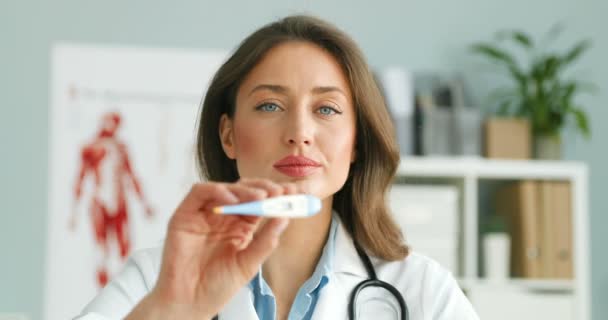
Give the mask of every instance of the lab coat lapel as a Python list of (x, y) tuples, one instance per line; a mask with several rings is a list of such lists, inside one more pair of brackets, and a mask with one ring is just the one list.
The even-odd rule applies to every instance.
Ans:
[(321, 292), (314, 311), (311, 320), (337, 320), (346, 319), (347, 313), (348, 292), (345, 291), (343, 286), (334, 279), (331, 280), (323, 289)]
[(336, 320), (347, 319), (348, 313), (348, 303), (353, 288), (360, 282), (367, 279), (367, 273), (358, 256), (350, 236), (341, 222), (336, 232), (334, 263), (334, 272), (333, 276), (321, 292), (311, 320)]
[(368, 278), (367, 272), (356, 250), (352, 239), (342, 223), (340, 223), (336, 233), (334, 264), (334, 272), (339, 275), (349, 274), (360, 278), (363, 280)]
[[(334, 275), (320, 293), (319, 299), (312, 316), (312, 320), (334, 320), (347, 319), (348, 313), (348, 303), (352, 291), (355, 286), (362, 281), (367, 279), (368, 275), (359, 257), (353, 244), (352, 239), (341, 222), (336, 232), (335, 250), (334, 261)], [(245, 286), (235, 295), (219, 315), (219, 320), (259, 320), (253, 304), (253, 300), (251, 291), (249, 287)]]
[(244, 286), (228, 303), (224, 309), (219, 315), (219, 320), (259, 320), (253, 304), (252, 294), (250, 289), (248, 286)]

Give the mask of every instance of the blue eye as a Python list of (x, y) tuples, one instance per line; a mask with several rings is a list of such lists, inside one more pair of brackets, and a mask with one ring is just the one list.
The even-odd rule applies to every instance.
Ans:
[(328, 115), (339, 114), (342, 112), (339, 112), (335, 109), (331, 107), (325, 106), (318, 108), (319, 113), (323, 115)]
[(265, 112), (272, 112), (279, 111), (280, 109), (280, 107), (273, 103), (265, 103), (261, 105), (260, 104), (257, 108), (256, 106), (256, 110), (259, 110)]

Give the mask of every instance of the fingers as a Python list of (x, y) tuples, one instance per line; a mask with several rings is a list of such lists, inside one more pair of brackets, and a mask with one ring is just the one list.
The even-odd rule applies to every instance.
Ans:
[[(286, 194), (292, 194), (297, 193), (297, 188), (295, 184), (289, 183), (279, 184), (266, 179), (251, 179), (245, 178), (240, 180), (236, 183), (224, 184), (225, 188), (229, 191), (237, 198), (239, 203), (259, 200), (279, 196)], [(210, 210), (214, 207), (223, 204), (214, 201), (203, 208), (206, 210)]]
[(285, 194), (293, 194), (298, 191), (294, 183), (279, 184), (266, 179), (243, 179), (236, 183), (217, 183), (213, 182), (193, 185), (190, 191), (176, 211), (170, 222), (170, 227), (197, 233), (210, 235), (213, 240), (229, 239), (240, 235), (245, 237), (236, 246), (241, 247), (247, 244), (251, 239), (251, 235), (257, 228), (259, 221), (255, 217), (239, 216), (226, 216), (216, 215), (212, 213), (214, 207), (258, 200)]
[[(262, 219), (261, 217), (243, 217), (236, 216), (223, 219), (223, 223), (219, 223), (214, 229), (207, 233), (207, 236), (210, 241), (219, 241), (223, 242), (227, 241), (231, 242), (237, 248), (241, 248), (247, 245), (258, 228)], [(222, 219), (221, 217), (217, 219)]]
[(226, 184), (216, 183), (205, 183), (201, 184), (194, 184), (176, 211), (177, 212), (193, 213), (197, 212), (210, 203), (229, 204), (234, 204), (239, 202), (239, 198), (227, 188)]
[(275, 197), (284, 194), (284, 189), (281, 185), (266, 179), (257, 179), (243, 178), (237, 183), (250, 187), (265, 190), (269, 197)]
[(267, 179), (255, 178), (242, 178), (239, 183), (247, 186), (266, 190), (268, 193), (268, 197), (273, 197), (277, 196), (290, 194), (294, 194), (298, 192), (297, 187), (295, 183), (276, 183), (272, 181)]
[(247, 276), (253, 276), (259, 266), (272, 252), (277, 246), (281, 233), (284, 231), (288, 224), (289, 220), (285, 218), (273, 218), (268, 220), (255, 235), (249, 242), (248, 245), (241, 244), (241, 248), (237, 247), (240, 251), (237, 255), (239, 265)]
[(230, 192), (232, 192), (239, 200), (239, 202), (244, 202), (260, 200), (264, 199), (269, 197), (269, 192), (264, 189), (251, 186), (244, 185), (239, 183), (235, 184), (227, 184), (226, 186)]
[(298, 193), (298, 190), (296, 184), (292, 183), (284, 183), (286, 184), (282, 184), (282, 186), (284, 190), (284, 194), (288, 195), (290, 194), (294, 194)]
[(285, 194), (293, 194), (297, 193), (296, 185), (292, 183), (279, 184), (266, 179), (243, 179), (236, 183), (205, 183), (193, 185), (190, 191), (178, 208), (178, 211), (196, 212), (202, 209), (210, 209), (214, 206), (231, 204), (259, 200), (271, 197), (279, 196)]
[(189, 192), (176, 211), (190, 213), (195, 213), (201, 210), (209, 210), (214, 206), (234, 204), (238, 203), (263, 199), (268, 196), (268, 192), (259, 188), (255, 188), (237, 184), (217, 183), (204, 183), (200, 184), (194, 184)]
[[(268, 197), (268, 192), (262, 189), (251, 187), (239, 184), (224, 184), (223, 187), (229, 192), (237, 199), (238, 199), (236, 203), (240, 203), (253, 201), (262, 200)], [(211, 214), (214, 207), (220, 206), (233, 203), (224, 203), (220, 201), (213, 199), (204, 204), (203, 204), (202, 208), (205, 214)]]

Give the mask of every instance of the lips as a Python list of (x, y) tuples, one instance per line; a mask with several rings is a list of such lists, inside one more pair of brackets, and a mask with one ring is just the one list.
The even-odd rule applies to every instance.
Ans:
[(298, 156), (290, 155), (280, 160), (273, 165), (276, 169), (282, 173), (291, 177), (304, 177), (314, 173), (321, 165), (321, 164), (313, 160), (303, 156)]

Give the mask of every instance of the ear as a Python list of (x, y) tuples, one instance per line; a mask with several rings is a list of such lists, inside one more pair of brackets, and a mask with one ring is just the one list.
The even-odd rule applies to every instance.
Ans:
[(219, 133), (222, 147), (227, 157), (233, 160), (235, 159), (235, 154), (234, 135), (232, 119), (231, 119), (225, 114), (223, 114), (220, 119)]

